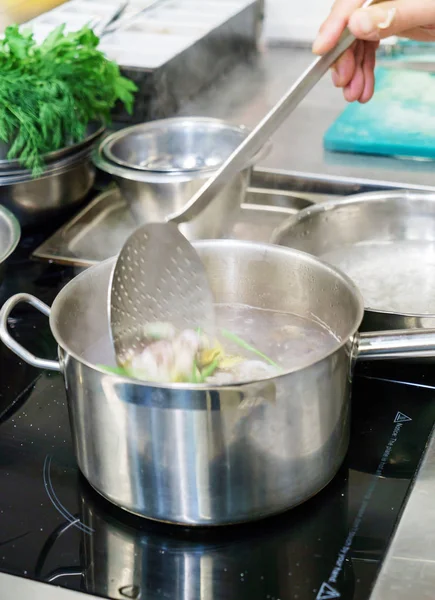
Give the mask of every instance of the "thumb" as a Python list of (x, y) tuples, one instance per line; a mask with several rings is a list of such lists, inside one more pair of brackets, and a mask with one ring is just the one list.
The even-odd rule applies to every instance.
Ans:
[(368, 8), (357, 9), (350, 17), (348, 27), (355, 36), (360, 39), (374, 41), (394, 35), (399, 35), (404, 32), (417, 28), (435, 24), (435, 2), (432, 0), (397, 0), (393, 1), (386, 1)]

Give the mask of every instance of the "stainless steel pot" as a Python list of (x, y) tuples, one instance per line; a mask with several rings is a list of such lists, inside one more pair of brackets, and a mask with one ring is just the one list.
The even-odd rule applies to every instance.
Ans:
[[(110, 501), (131, 512), (156, 520), (193, 525), (219, 525), (253, 520), (284, 511), (316, 494), (334, 477), (347, 451), (349, 436), (350, 383), (354, 360), (406, 356), (435, 355), (435, 330), (358, 335), (357, 331), (365, 309), (358, 290), (346, 276), (310, 255), (282, 247), (229, 240), (196, 242), (195, 246), (206, 268), (217, 302), (241, 303), (318, 319), (329, 326), (337, 337), (336, 347), (315, 362), (268, 380), (229, 387), (190, 386), (184, 383), (164, 386), (150, 385), (109, 374), (95, 363), (114, 364), (115, 356), (110, 338), (107, 297), (115, 258), (88, 269), (69, 283), (56, 298), (51, 309), (32, 296), (20, 294), (7, 301), (0, 312), (0, 337), (7, 346), (25, 361), (37, 367), (62, 371), (65, 380), (75, 451), (80, 469), (94, 488)], [(7, 329), (8, 318), (15, 306), (23, 302), (29, 303), (50, 317), (50, 327), (59, 347), (59, 361), (44, 360), (34, 356), (13, 339)]]
[[(272, 235), (271, 242), (306, 252), (339, 266), (352, 278), (356, 274), (355, 281), (365, 299), (365, 314), (361, 329), (367, 331), (425, 328), (435, 328), (435, 272), (434, 268), (435, 228), (435, 193), (404, 190), (363, 193), (327, 201), (305, 209), (283, 221)], [(392, 290), (396, 288), (399, 297), (405, 290), (407, 310), (391, 310)], [(411, 270), (416, 282), (410, 286), (408, 279)], [(378, 297), (376, 306), (370, 298), (375, 290)]]
[[(248, 133), (244, 128), (232, 126), (220, 120), (195, 117), (169, 119), (140, 126), (139, 133), (129, 135), (130, 129), (137, 133), (138, 127), (129, 128), (103, 140), (94, 155), (94, 162), (99, 169), (111, 175), (118, 185), (137, 223), (160, 222), (173, 213), (179, 211), (214, 173), (211, 163), (215, 162), (215, 170), (222, 164), (222, 160), (233, 150)], [(182, 232), (189, 240), (202, 239), (213, 239), (227, 236), (236, 220), (247, 191), (253, 166), (269, 149), (265, 148), (248, 163), (203, 212), (191, 221), (180, 226)], [(183, 131), (185, 136), (185, 152), (192, 150), (187, 142), (194, 136), (197, 141), (197, 152), (214, 152), (215, 156), (202, 157), (208, 167), (195, 170), (174, 170), (170, 161), (176, 159), (171, 154), (182, 142), (164, 147), (155, 142), (154, 147), (148, 138), (151, 134), (159, 138), (156, 132), (164, 128), (165, 134), (166, 145), (174, 138), (170, 134), (174, 128), (177, 132), (177, 140), (180, 135), (179, 130)], [(158, 163), (157, 155), (151, 153), (152, 149), (169, 162), (166, 171), (160, 166), (160, 170), (144, 170), (134, 166), (145, 161), (144, 155), (138, 153), (136, 137), (146, 135), (149, 160)], [(118, 164), (108, 159), (105, 153), (108, 147), (117, 151), (123, 164)], [(206, 145), (205, 131), (216, 130), (214, 151), (211, 144)], [(219, 151), (219, 132), (225, 143), (224, 148)], [(118, 149), (121, 133), (123, 137), (122, 149)], [(182, 164), (183, 159), (178, 156), (176, 165)], [(202, 132), (198, 139), (195, 131)], [(200, 147), (199, 138), (204, 138)]]
[(28, 173), (17, 175), (0, 177), (0, 203), (7, 207), (17, 218), (22, 227), (34, 227), (50, 218), (54, 218), (80, 204), (91, 189), (95, 180), (96, 170), (91, 158), (91, 154), (88, 148), (71, 157), (65, 158), (57, 164), (51, 165), (41, 177), (34, 178)]

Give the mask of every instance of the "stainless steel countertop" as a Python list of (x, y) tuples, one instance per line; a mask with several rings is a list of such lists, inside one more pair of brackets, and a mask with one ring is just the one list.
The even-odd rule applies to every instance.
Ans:
[(433, 433), (416, 480), (398, 526), (387, 555), (371, 596), (371, 600), (432, 600), (435, 596), (435, 444), (435, 437)]
[[(425, 186), (435, 186), (435, 164), (431, 161), (405, 160), (390, 158), (332, 153), (323, 150), (323, 134), (346, 106), (340, 90), (333, 87), (329, 77), (325, 77), (306, 98), (272, 139), (274, 149), (258, 166), (339, 177), (359, 178)], [(241, 65), (232, 70), (215, 88), (209, 90), (196, 100), (185, 106), (180, 114), (187, 115), (213, 116), (249, 126), (255, 125), (266, 113), (309, 64), (313, 58), (309, 49), (277, 47), (267, 50), (250, 66)]]
[[(334, 155), (322, 150), (322, 135), (346, 105), (340, 94), (326, 77), (309, 95), (273, 138), (273, 150), (260, 166), (323, 175), (335, 178), (343, 177), (393, 182), (400, 185), (435, 186), (435, 169), (433, 163), (349, 155)], [(372, 600), (432, 599), (435, 595), (435, 488), (435, 438), (432, 436), (415, 483), (372, 595)], [(224, 80), (185, 107), (181, 114), (213, 116), (252, 126), (269, 110), (280, 96), (309, 63), (312, 58), (308, 50), (281, 47), (265, 51), (252, 65), (236, 67)], [(0, 600), (13, 600), (19, 598), (69, 600), (95, 597), (0, 573)]]

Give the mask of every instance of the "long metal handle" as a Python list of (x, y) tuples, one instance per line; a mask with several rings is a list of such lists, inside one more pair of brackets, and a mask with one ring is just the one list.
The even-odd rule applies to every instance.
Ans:
[(58, 361), (44, 359), (37, 357), (28, 351), (11, 336), (8, 329), (8, 319), (12, 311), (18, 304), (23, 303), (29, 304), (41, 312), (49, 318), (50, 312), (50, 308), (44, 303), (32, 295), (26, 294), (18, 294), (13, 296), (8, 300), (4, 304), (0, 311), (0, 339), (10, 350), (27, 363), (37, 368), (56, 371), (60, 371), (60, 365)]
[[(273, 108), (252, 131), (219, 169), (193, 196), (183, 209), (167, 217), (167, 221), (171, 221), (180, 224), (193, 219), (207, 207), (213, 199), (222, 189), (239, 171), (243, 169), (246, 163), (266, 142), (336, 61), (341, 56), (345, 50), (349, 48), (356, 38), (346, 29), (336, 46), (326, 54), (317, 58)], [(378, 0), (369, 0), (364, 4), (364, 8), (374, 3)]]
[(416, 329), (412, 330), (388, 331), (369, 333), (360, 333), (355, 340), (355, 353), (358, 360), (376, 360), (389, 359), (435, 357), (435, 329)]

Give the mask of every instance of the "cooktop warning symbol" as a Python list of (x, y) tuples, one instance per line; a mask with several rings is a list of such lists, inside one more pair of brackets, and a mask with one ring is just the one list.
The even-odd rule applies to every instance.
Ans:
[(316, 597), (316, 600), (329, 600), (341, 597), (340, 593), (331, 586), (326, 582), (324, 582), (321, 587)]
[(394, 423), (401, 423), (411, 421), (413, 420), (402, 412), (397, 412), (396, 417), (395, 415)]

